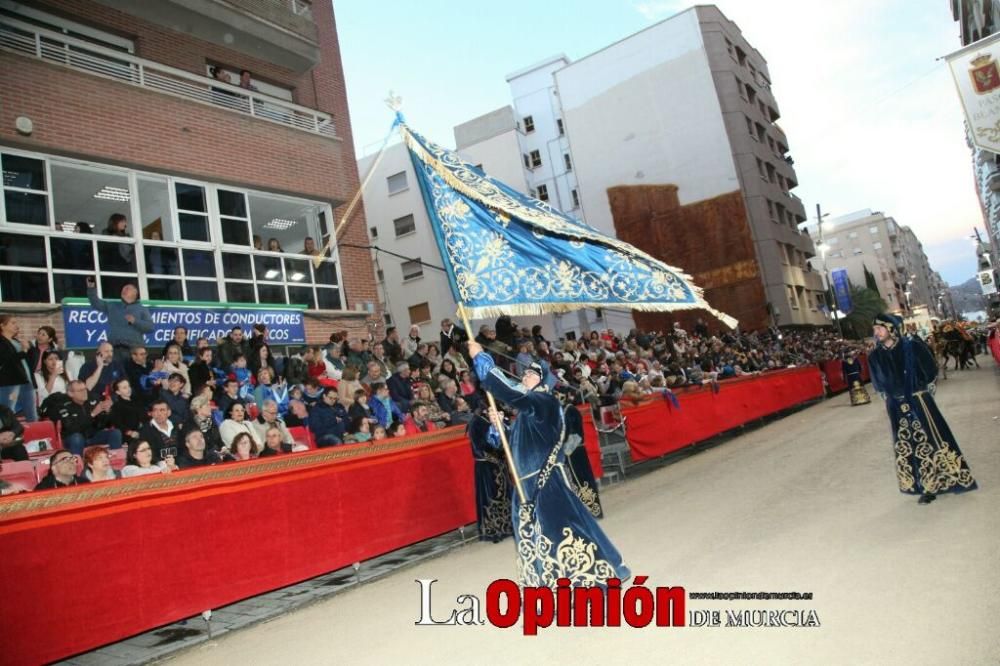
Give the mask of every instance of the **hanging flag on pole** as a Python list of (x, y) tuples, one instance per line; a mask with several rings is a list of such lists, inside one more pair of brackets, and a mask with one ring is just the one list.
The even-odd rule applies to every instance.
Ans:
[(973, 43), (945, 57), (949, 65), (965, 113), (970, 138), (977, 147), (994, 152), (1000, 152), (1000, 34), (996, 34)]
[(585, 308), (615, 308), (648, 311), (706, 310), (729, 327), (736, 327), (737, 320), (711, 307), (688, 275), (617, 239), (604, 234), (538, 200), (525, 196), (463, 161), (456, 153), (438, 146), (410, 129), (397, 113), (396, 122), (411, 157), (454, 298), (472, 318), (565, 312)]

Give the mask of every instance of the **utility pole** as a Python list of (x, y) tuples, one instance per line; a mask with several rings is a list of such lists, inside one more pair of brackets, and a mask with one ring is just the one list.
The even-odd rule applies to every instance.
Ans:
[(818, 202), (816, 205), (817, 216), (818, 232), (820, 242), (824, 277), (824, 285), (826, 289), (825, 297), (833, 294), (833, 301), (830, 305), (831, 313), (835, 320), (837, 325), (838, 335), (843, 339), (843, 334), (842, 327), (839, 316), (839, 311), (827, 264), (826, 254), (828, 249), (825, 244), (823, 237), (823, 216), (821, 212), (821, 206)]

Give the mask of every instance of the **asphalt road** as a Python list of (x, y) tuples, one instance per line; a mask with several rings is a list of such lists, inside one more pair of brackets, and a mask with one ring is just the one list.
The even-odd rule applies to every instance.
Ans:
[(414, 579), (438, 579), (431, 598), (435, 619), (447, 619), (461, 593), (485, 599), (487, 586), (495, 579), (514, 577), (513, 543), (470, 545), (277, 619), (197, 647), (170, 660), (182, 664), (451, 664), (571, 663), (768, 664), (999, 664), (1000, 656), (1000, 376), (989, 357), (980, 357), (983, 369), (952, 373), (939, 387), (938, 401), (981, 488), (965, 495), (945, 495), (926, 507), (897, 491), (886, 412), (877, 396), (868, 406), (850, 407), (844, 394), (605, 491), (603, 525), (636, 574), (649, 576), (648, 586), (682, 586), (690, 592), (812, 592), (813, 600), (728, 601), (687, 599), (687, 610), (719, 611), (724, 626), (727, 612), (746, 609), (814, 611), (820, 627), (547, 628), (535, 636), (523, 636), (520, 623), (509, 629), (481, 626), (414, 626), (420, 614), (420, 590)]

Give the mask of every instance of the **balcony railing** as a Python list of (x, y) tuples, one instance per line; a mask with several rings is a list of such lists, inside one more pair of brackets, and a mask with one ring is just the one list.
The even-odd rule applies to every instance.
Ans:
[(80, 71), (181, 98), (199, 102), (276, 123), (288, 127), (329, 137), (336, 137), (333, 119), (329, 114), (291, 103), (281, 99), (214, 80), (38, 27), (0, 15), (0, 48)]

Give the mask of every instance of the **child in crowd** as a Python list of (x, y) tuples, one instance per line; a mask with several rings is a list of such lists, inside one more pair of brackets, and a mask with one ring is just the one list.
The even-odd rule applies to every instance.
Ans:
[(368, 396), (364, 389), (357, 389), (354, 394), (354, 401), (348, 411), (349, 416), (352, 420), (359, 417), (367, 419), (371, 422), (378, 422), (373, 413), (371, 408), (368, 403)]
[(402, 422), (404, 416), (397, 405), (391, 399), (389, 389), (385, 383), (379, 382), (372, 386), (373, 396), (371, 402), (371, 408), (373, 415), (383, 426), (388, 427), (395, 420)]
[(355, 417), (351, 422), (344, 440), (345, 443), (358, 443), (370, 441), (372, 436), (368, 419), (363, 417)]
[(239, 385), (238, 395), (246, 402), (255, 402), (253, 393), (254, 389), (254, 381), (253, 374), (247, 366), (247, 359), (245, 355), (237, 353), (234, 358), (230, 371), (230, 373), (237, 381)]
[(386, 428), (380, 424), (372, 426), (372, 441), (377, 441), (387, 439), (387, 435)]

